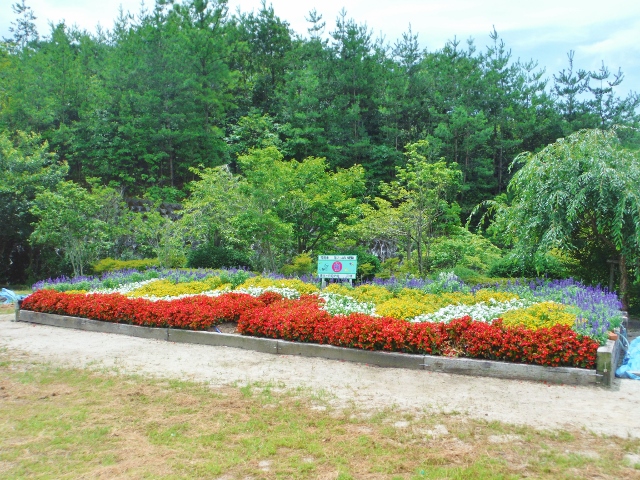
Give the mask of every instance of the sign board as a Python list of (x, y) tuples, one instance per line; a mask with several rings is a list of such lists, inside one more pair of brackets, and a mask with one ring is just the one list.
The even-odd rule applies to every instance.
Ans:
[(330, 278), (335, 279), (356, 279), (357, 263), (357, 255), (318, 255), (318, 268), (317, 273), (319, 278), (324, 279)]

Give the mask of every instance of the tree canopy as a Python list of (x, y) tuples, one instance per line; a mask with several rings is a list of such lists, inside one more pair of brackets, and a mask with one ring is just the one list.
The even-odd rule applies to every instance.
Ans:
[(36, 219), (30, 211), (39, 189), (55, 189), (59, 183), (63, 181), (68, 171), (68, 165), (56, 161), (55, 156), (49, 150), (48, 144), (37, 135), (19, 132), (12, 138), (0, 131), (0, 225), (0, 278), (14, 277), (24, 275), (19, 270), (27, 265), (32, 266), (34, 253), (27, 242), (32, 230), (32, 224)]
[(359, 167), (330, 172), (323, 158), (310, 157), (300, 161), (285, 161), (277, 148), (271, 146), (263, 149), (254, 149), (237, 160), (243, 175), (231, 173), (228, 167), (217, 167), (195, 171), (201, 178), (191, 184), (191, 195), (186, 204), (186, 214), (178, 224), (191, 243), (213, 243), (216, 247), (225, 246), (253, 252), (255, 266), (275, 270), (294, 254), (300, 254), (326, 247), (337, 234), (341, 226), (348, 221), (359, 204), (364, 188), (364, 171)]
[(518, 60), (496, 31), (490, 32), (485, 46), (453, 40), (427, 51), (419, 48), (419, 34), (410, 30), (399, 39), (390, 41), (374, 37), (368, 27), (340, 11), (335, 29), (321, 36), (322, 18), (310, 14), (310, 36), (299, 36), (266, 2), (254, 13), (230, 13), (224, 0), (186, 0), (143, 7), (137, 15), (121, 13), (110, 31), (86, 32), (60, 22), (48, 32), (35, 32), (32, 9), (24, 2), (17, 5), (12, 37), (0, 43), (0, 130), (35, 132), (47, 141), (60, 160), (68, 162), (75, 182), (94, 177), (117, 184), (130, 195), (143, 195), (152, 189), (166, 200), (193, 180), (192, 166), (213, 167), (234, 162), (250, 148), (278, 147), (286, 160), (322, 156), (332, 169), (363, 165), (370, 189), (394, 179), (397, 167), (406, 165), (405, 146), (428, 139), (436, 156), (461, 167), (462, 183), (456, 199), (465, 215), (478, 203), (502, 192), (510, 179), (509, 164), (521, 150), (534, 151), (580, 128), (607, 128), (616, 123), (637, 125), (640, 96), (618, 97), (623, 72), (611, 73), (605, 65), (593, 72), (577, 69), (575, 56), (570, 53), (568, 70), (546, 77), (542, 66)]
[[(522, 62), (494, 29), (483, 39), (460, 42), (454, 37), (443, 45), (421, 49), (419, 34), (410, 29), (398, 39), (377, 38), (366, 25), (338, 11), (335, 29), (325, 30), (325, 23), (316, 10), (310, 11), (308, 35), (295, 32), (266, 1), (255, 12), (229, 12), (226, 0), (160, 0), (134, 14), (120, 12), (111, 30), (84, 31), (61, 21), (38, 33), (28, 0), (17, 2), (10, 37), (0, 41), (0, 149), (26, 152), (22, 138), (37, 139), (42, 162), (17, 179), (7, 165), (0, 194), (15, 190), (25, 202), (7, 199), (12, 234), (0, 232), (0, 281), (25, 282), (28, 271), (39, 277), (46, 274), (38, 259), (48, 250), (50, 263), (65, 260), (37, 224), (48, 221), (46, 206), (32, 210), (36, 185), (63, 209), (73, 204), (64, 196), (76, 192), (78, 201), (98, 201), (97, 212), (113, 211), (114, 202), (97, 194), (107, 188), (121, 201), (133, 197), (154, 204), (184, 202), (183, 220), (170, 219), (151, 211), (128, 219), (129, 231), (110, 237), (100, 255), (159, 255), (167, 265), (181, 265), (189, 252), (206, 244), (216, 251), (235, 248), (257, 268), (277, 269), (299, 254), (325, 249), (365, 249), (385, 259), (399, 254), (421, 274), (458, 257), (471, 260), (476, 254), (431, 257), (432, 246), (457, 248), (465, 241), (444, 241), (477, 204), (503, 194), (525, 157), (513, 162), (521, 151), (539, 152), (560, 137), (570, 138), (578, 129), (608, 129), (617, 124), (638, 128), (640, 95), (619, 96), (623, 73), (603, 65), (595, 71), (580, 69), (578, 56), (569, 51), (567, 68), (554, 75), (532, 61)], [(586, 227), (573, 233), (573, 255), (585, 264), (604, 256), (629, 259), (617, 237), (610, 237), (615, 247), (586, 235)], [(637, 129), (617, 130), (626, 143), (639, 146)], [(64, 180), (72, 181), (66, 193), (55, 186)]]
[(620, 274), (620, 289), (625, 301), (629, 285), (629, 270), (639, 274), (640, 246), (640, 157), (639, 151), (624, 148), (620, 141), (617, 129), (603, 130), (594, 129), (580, 131), (554, 142), (537, 153), (523, 153), (514, 159), (514, 165), (523, 164), (509, 183), (509, 194), (513, 197), (509, 204), (497, 204), (496, 226), (514, 246), (517, 254), (524, 257), (554, 249), (562, 250), (571, 256), (583, 259), (594, 255), (598, 251), (605, 253), (599, 257), (601, 270), (607, 271), (607, 260), (618, 262)]

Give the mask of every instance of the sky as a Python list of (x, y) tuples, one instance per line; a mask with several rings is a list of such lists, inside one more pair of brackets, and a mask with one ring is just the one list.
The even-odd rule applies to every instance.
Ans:
[[(539, 66), (545, 68), (547, 78), (568, 67), (567, 52), (574, 50), (574, 68), (597, 70), (604, 63), (613, 74), (621, 67), (625, 78), (616, 93), (624, 98), (631, 90), (640, 93), (640, 1), (636, 0), (523, 0), (393, 0), (271, 0), (276, 15), (288, 22), (296, 33), (306, 36), (309, 23), (304, 19), (314, 7), (327, 23), (326, 32), (333, 30), (338, 13), (344, 8), (348, 17), (368, 26), (375, 38), (382, 35), (389, 44), (393, 44), (411, 26), (412, 31), (419, 34), (420, 46), (430, 51), (438, 50), (454, 37), (463, 42), (472, 37), (477, 47), (484, 49), (490, 42), (489, 34), (494, 27), (512, 53), (514, 59), (538, 61)], [(49, 23), (64, 22), (93, 32), (98, 24), (105, 29), (111, 28), (120, 6), (126, 11), (139, 12), (140, 1), (104, 0), (25, 0), (37, 17), (36, 24), (40, 35), (49, 33)], [(9, 29), (15, 17), (10, 6), (18, 0), (0, 0), (0, 37), (11, 37)], [(245, 12), (259, 9), (261, 0), (229, 0), (230, 14), (239, 8)], [(146, 5), (150, 7), (154, 0), (147, 0)]]

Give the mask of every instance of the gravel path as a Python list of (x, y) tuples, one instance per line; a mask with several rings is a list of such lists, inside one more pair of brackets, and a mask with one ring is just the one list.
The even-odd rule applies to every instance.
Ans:
[(617, 380), (613, 390), (596, 387), (567, 386), (397, 369), (388, 369), (321, 359), (271, 355), (231, 348), (181, 344), (109, 334), (80, 331), (38, 325), (11, 322), (13, 315), (0, 315), (0, 347), (6, 347), (9, 352), (24, 353), (41, 360), (67, 366), (116, 369), (122, 372), (209, 382), (213, 387), (237, 383), (270, 382), (290, 388), (307, 387), (316, 392), (326, 392), (337, 406), (348, 405), (353, 401), (358, 407), (375, 409), (389, 407), (417, 411), (455, 411), (479, 418), (546, 428), (580, 428), (607, 435), (640, 437), (640, 381)]

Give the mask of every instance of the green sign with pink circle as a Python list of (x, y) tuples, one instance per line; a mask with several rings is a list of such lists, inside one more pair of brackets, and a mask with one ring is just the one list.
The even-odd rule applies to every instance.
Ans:
[(355, 279), (357, 270), (357, 255), (318, 255), (318, 268), (317, 273), (319, 278), (350, 279)]

